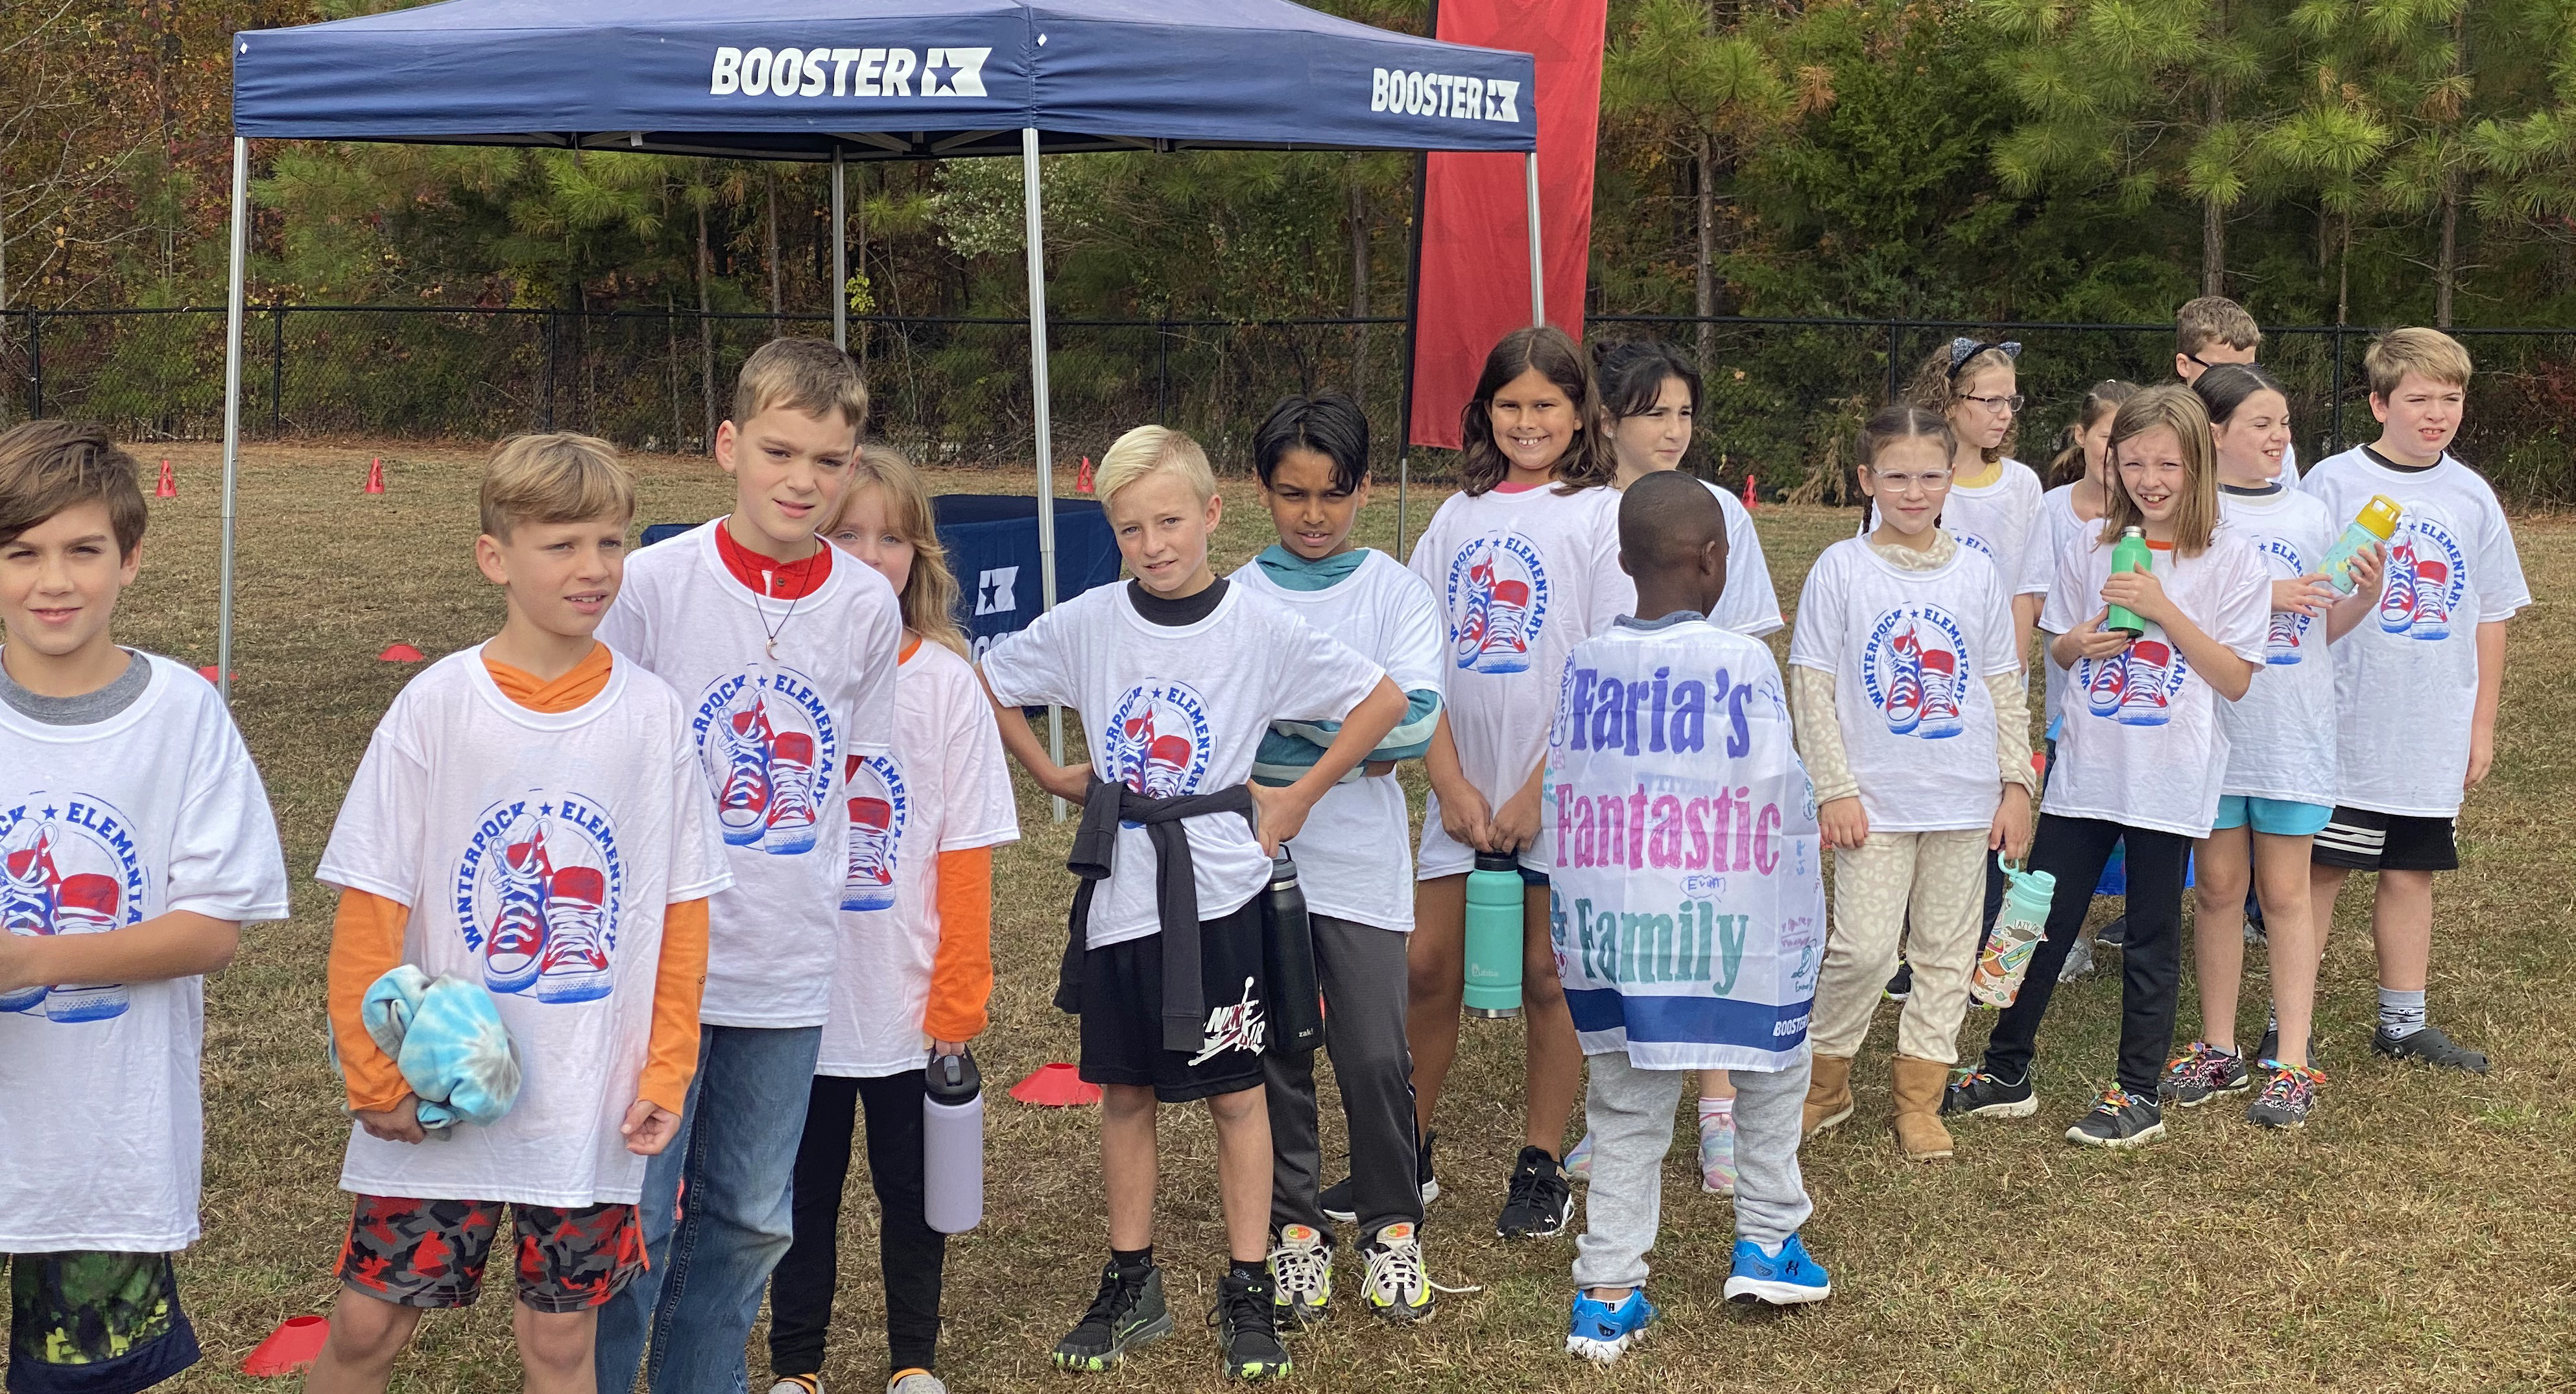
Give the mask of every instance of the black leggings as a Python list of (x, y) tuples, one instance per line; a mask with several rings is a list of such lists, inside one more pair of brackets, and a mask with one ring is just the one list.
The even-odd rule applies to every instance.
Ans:
[(2153, 1101), (2172, 1044), (2180, 973), (2179, 935), (2182, 894), (2191, 840), (2174, 833), (2134, 829), (2112, 822), (2041, 814), (2029, 867), (2056, 876), (2045, 939), (2035, 953), (2015, 1003), (2001, 1013), (1984, 1055), (1984, 1068), (2008, 1081), (2027, 1078), (2038, 1028), (2051, 1000), (2063, 963), (2089, 910), (2097, 884), (2114, 846), (2125, 838), (2127, 846), (2127, 940), (2122, 952), (2123, 1006), (2117, 1078), (2124, 1091)]
[(770, 1350), (774, 1375), (820, 1374), (837, 1281), (839, 1219), (857, 1115), (864, 1106), (870, 1179), (879, 1202), (880, 1254), (891, 1370), (934, 1369), (946, 1236), (928, 1227), (924, 1206), (924, 1075), (913, 1070), (882, 1078), (815, 1077), (793, 1179), (793, 1242), (772, 1276)]

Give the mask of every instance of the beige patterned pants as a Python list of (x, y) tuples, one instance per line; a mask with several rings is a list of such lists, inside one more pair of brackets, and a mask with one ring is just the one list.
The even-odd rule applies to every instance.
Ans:
[(1980, 938), (1988, 831), (1980, 829), (1923, 833), (1871, 833), (1861, 849), (1836, 851), (1833, 912), (1810, 1025), (1810, 1038), (1816, 1054), (1848, 1058), (1858, 1054), (1887, 981), (1896, 967), (1901, 939), (1912, 970), (1912, 989), (1899, 1021), (1897, 1049), (1903, 1055), (1951, 1064), (1957, 1061), (1957, 1040), (1968, 1003), (1967, 988)]

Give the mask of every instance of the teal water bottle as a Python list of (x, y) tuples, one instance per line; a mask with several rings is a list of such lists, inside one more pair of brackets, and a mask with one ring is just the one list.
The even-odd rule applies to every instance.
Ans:
[[(2152, 570), (2152, 554), (2139, 526), (2128, 526), (2114, 548), (2111, 571), (2115, 575)], [(2109, 606), (2103, 627), (2105, 631), (2124, 631), (2133, 637), (2143, 634), (2147, 628), (2144, 619), (2125, 607)]]
[(2004, 902), (1976, 962), (1969, 988), (1970, 997), (1975, 1004), (1999, 1009), (2012, 1005), (2043, 935), (2056, 884), (2053, 873), (2016, 870), (1997, 853), (1997, 865), (2008, 879)]
[(1521, 1000), (1524, 884), (1516, 856), (1506, 853), (1478, 852), (1466, 885), (1464, 1006), (1469, 1015), (1488, 1018), (1507, 1018), (1519, 1015)]

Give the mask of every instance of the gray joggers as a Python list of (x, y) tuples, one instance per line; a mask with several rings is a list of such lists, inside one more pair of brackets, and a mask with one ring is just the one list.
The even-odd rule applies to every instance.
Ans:
[[(1573, 1274), (1577, 1288), (1640, 1286), (1649, 1277), (1646, 1256), (1659, 1232), (1662, 1171), (1683, 1089), (1696, 1078), (1696, 1070), (1644, 1070), (1631, 1065), (1624, 1051), (1590, 1056), (1586, 1116), (1593, 1141), (1591, 1180)], [(1795, 1068), (1778, 1072), (1731, 1071), (1736, 1091), (1736, 1237), (1773, 1249), (1797, 1231), (1812, 1211), (1798, 1165), (1802, 1107), (1810, 1077), (1809, 1057), (1803, 1052)]]
[[(1310, 917), (1319, 982), (1326, 1004), (1325, 1037), (1349, 1125), (1352, 1180), (1360, 1243), (1391, 1223), (1421, 1223), (1423, 1210), (1417, 1179), (1416, 1116), (1405, 1024), (1408, 994), (1405, 934), (1319, 913)], [(1319, 1202), (1320, 1143), (1312, 1057), (1263, 1056), (1268, 1114), (1275, 1157), (1271, 1227), (1302, 1224), (1333, 1235)]]

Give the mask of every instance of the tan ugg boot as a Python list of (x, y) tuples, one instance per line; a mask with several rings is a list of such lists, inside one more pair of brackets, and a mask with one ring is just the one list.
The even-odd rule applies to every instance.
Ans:
[(1818, 1054), (1812, 1056), (1810, 1087), (1803, 1106), (1803, 1135), (1812, 1138), (1848, 1119), (1854, 1111), (1854, 1100), (1848, 1083), (1853, 1061), (1848, 1057), (1834, 1057)]
[(1938, 1116), (1948, 1081), (1949, 1067), (1940, 1062), (1898, 1054), (1891, 1062), (1891, 1093), (1894, 1107), (1893, 1126), (1899, 1146), (1908, 1159), (1922, 1161), (1945, 1159), (1953, 1155), (1953, 1140)]

